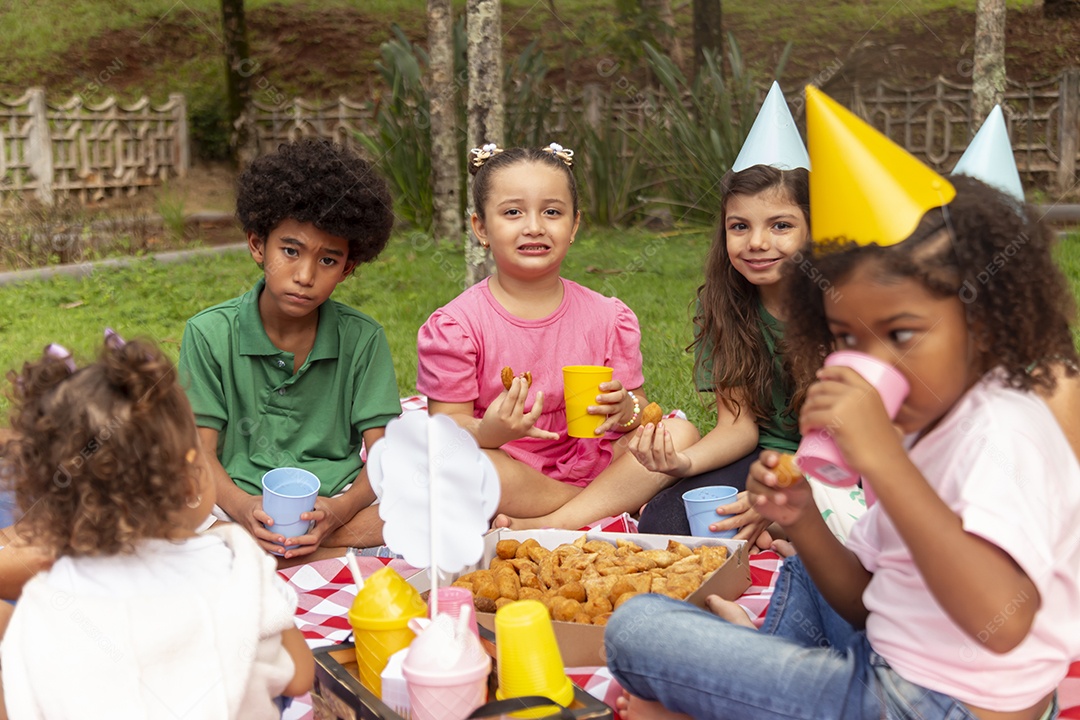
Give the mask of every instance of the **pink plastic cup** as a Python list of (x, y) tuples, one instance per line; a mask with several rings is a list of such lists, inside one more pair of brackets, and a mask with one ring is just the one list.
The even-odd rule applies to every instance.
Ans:
[[(475, 613), (473, 595), (469, 590), (461, 587), (440, 587), (437, 591), (437, 602), (439, 614), (448, 614), (456, 620), (464, 612), (469, 615), (468, 626), (474, 636), (479, 637)], [(429, 616), (431, 605), (429, 602)]]
[[(859, 482), (859, 476), (847, 465), (826, 427), (804, 435), (795, 456), (798, 467), (816, 479), (833, 486), (850, 486)], [(843, 366), (853, 368), (876, 389), (890, 418), (894, 418), (911, 388), (906, 379), (896, 368), (869, 355), (854, 351), (845, 350), (832, 353), (824, 361), (825, 366)]]

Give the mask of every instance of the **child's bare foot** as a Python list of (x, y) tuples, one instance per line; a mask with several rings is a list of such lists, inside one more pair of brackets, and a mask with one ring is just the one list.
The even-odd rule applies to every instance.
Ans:
[(625, 692), (616, 701), (616, 709), (624, 720), (693, 720), (689, 715), (669, 711), (658, 702), (648, 701)]
[(544, 517), (526, 518), (517, 518), (499, 513), (492, 522), (492, 528), (496, 529), (503, 528), (514, 530), (524, 530), (557, 527)]
[(705, 602), (707, 609), (715, 615), (735, 625), (739, 625), (753, 629), (756, 629), (746, 612), (741, 606), (734, 602), (726, 600), (717, 595), (709, 595)]

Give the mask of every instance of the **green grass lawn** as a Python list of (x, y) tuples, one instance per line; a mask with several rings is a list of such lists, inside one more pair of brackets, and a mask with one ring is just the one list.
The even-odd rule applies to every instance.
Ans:
[[(86, 279), (58, 278), (0, 287), (0, 368), (7, 370), (38, 354), (49, 341), (63, 344), (84, 360), (100, 346), (102, 329), (109, 325), (127, 337), (143, 336), (157, 340), (175, 360), (186, 319), (199, 310), (247, 291), (261, 273), (245, 251), (167, 265), (148, 258), (129, 268), (99, 270)], [(689, 307), (703, 278), (703, 262), (711, 236), (698, 232), (666, 236), (634, 231), (605, 231), (580, 234), (562, 269), (564, 276), (605, 294), (619, 296), (635, 311), (641, 323), (647, 394), (666, 408), (681, 407), (701, 430), (711, 429), (715, 417), (702, 403), (691, 384), (692, 357), (683, 350), (692, 340)], [(402, 396), (414, 393), (416, 368), (415, 342), (417, 329), (433, 310), (451, 300), (463, 288), (464, 264), (461, 248), (434, 245), (421, 235), (397, 235), (380, 258), (339, 287), (334, 298), (369, 313), (386, 327)], [(1080, 294), (1080, 234), (1074, 234), (1059, 245), (1059, 261)], [(6, 425), (6, 400), (0, 400), (1, 423)]]
[[(99, 347), (103, 327), (110, 326), (125, 336), (146, 336), (158, 342), (176, 359), (185, 321), (199, 310), (247, 291), (261, 273), (247, 253), (230, 253), (169, 265), (146, 260), (131, 268), (103, 269), (84, 279), (62, 277), (0, 288), (0, 368), (8, 370), (37, 355), (49, 341), (65, 345), (80, 358), (86, 358)], [(604, 293), (621, 297), (638, 315), (642, 328), (648, 395), (666, 408), (681, 407), (698, 423), (707, 422), (707, 414), (690, 385), (692, 358), (682, 350), (691, 340), (689, 305), (702, 278), (702, 264), (710, 237), (700, 233), (664, 237), (642, 232), (606, 232), (580, 235), (564, 266), (564, 276)], [(417, 329), (433, 310), (451, 300), (464, 286), (464, 263), (462, 249), (434, 245), (421, 235), (397, 235), (376, 263), (364, 266), (336, 290), (334, 298), (369, 313), (386, 327), (402, 396), (415, 393), (416, 362), (415, 345)], [(7, 400), (0, 400), (0, 409), (6, 417)]]

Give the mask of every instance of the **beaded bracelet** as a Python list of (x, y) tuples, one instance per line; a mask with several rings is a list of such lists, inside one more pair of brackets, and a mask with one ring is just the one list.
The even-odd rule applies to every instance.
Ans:
[(626, 391), (633, 404), (633, 413), (631, 419), (625, 423), (621, 424), (621, 427), (628, 428), (638, 421), (641, 411), (639, 401), (632, 391)]

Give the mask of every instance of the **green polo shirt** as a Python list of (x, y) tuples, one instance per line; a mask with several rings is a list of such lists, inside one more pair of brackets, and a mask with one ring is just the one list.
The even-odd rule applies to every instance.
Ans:
[[(789, 385), (781, 356), (777, 353), (777, 346), (783, 335), (783, 323), (771, 315), (759, 301), (758, 314), (761, 328), (769, 355), (773, 358), (773, 377), (769, 418), (758, 419), (759, 433), (759, 446), (782, 453), (794, 453), (797, 449), (801, 438), (796, 420), (787, 409), (788, 399), (785, 390)], [(695, 344), (695, 355), (701, 355), (700, 360), (695, 356), (695, 383), (699, 392), (716, 392), (712, 374), (711, 344), (706, 343), (706, 348)]]
[(313, 348), (299, 372), (293, 373), (294, 354), (279, 350), (268, 338), (259, 315), (258, 300), (265, 283), (261, 278), (254, 288), (243, 295), (200, 312), (187, 322), (181, 346), (179, 367), (198, 425), (219, 431), (217, 457), (236, 484), (250, 494), (261, 494), (261, 476), (270, 469), (288, 466), (304, 468), (320, 478), (322, 496), (332, 496), (354, 480), (363, 464), (359, 454), (364, 430), (383, 427), (402, 412), (389, 347), (382, 327), (369, 316), (330, 299), (319, 308), (319, 322)]

